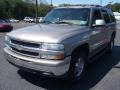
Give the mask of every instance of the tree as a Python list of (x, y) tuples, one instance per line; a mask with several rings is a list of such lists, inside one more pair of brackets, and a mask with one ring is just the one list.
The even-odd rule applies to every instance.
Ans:
[(120, 12), (120, 3), (115, 3), (113, 4), (109, 4), (105, 6), (109, 8), (110, 8), (115, 12)]
[[(34, 17), (35, 17), (35, 2), (34, 4), (32, 0), (0, 0), (0, 18), (6, 19), (7, 18), (14, 18), (22, 20), (23, 18), (27, 16)], [(47, 12), (49, 12), (50, 11), (52, 7), (46, 3), (42, 1), (43, 2), (39, 3), (38, 8), (38, 16), (45, 16)]]

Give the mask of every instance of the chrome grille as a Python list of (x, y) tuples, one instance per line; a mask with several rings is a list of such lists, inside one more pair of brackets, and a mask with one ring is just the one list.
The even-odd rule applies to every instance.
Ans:
[(40, 50), (40, 44), (36, 43), (31, 42), (33, 43), (29, 42), (21, 41), (22, 40), (9, 39), (10, 41), (8, 43), (9, 46), (12, 50), (13, 51), (16, 53), (27, 56), (33, 57), (40, 58), (39, 52)]
[(11, 43), (24, 46), (28, 47), (39, 48), (40, 46), (40, 44), (27, 42), (15, 40), (14, 39), (10, 39)]
[(32, 52), (23, 50), (19, 50), (13, 47), (11, 47), (12, 49), (13, 50), (23, 54), (35, 56), (38, 56), (39, 54), (40, 53), (34, 52)]

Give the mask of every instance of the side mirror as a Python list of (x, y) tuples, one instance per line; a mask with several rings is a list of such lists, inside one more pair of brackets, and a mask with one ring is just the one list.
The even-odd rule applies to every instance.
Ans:
[(103, 20), (96, 20), (95, 22), (95, 26), (104, 26), (105, 25), (105, 21)]

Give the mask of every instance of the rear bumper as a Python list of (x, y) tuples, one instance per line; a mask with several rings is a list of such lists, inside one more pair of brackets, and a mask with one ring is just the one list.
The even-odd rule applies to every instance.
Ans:
[(13, 52), (7, 48), (4, 48), (5, 56), (8, 61), (14, 65), (20, 68), (25, 69), (29, 69), (29, 70), (41, 72), (41, 74), (45, 75), (58, 77), (62, 76), (67, 73), (67, 72), (69, 69), (71, 57), (67, 57), (63, 60), (59, 61), (51, 60), (40, 59), (28, 57), (17, 54)]

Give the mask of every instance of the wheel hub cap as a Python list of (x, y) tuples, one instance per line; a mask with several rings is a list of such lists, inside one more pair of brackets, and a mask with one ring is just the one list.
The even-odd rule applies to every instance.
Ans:
[(84, 61), (80, 58), (79, 58), (75, 65), (76, 68), (75, 73), (77, 77), (79, 77), (83, 71), (84, 65)]

